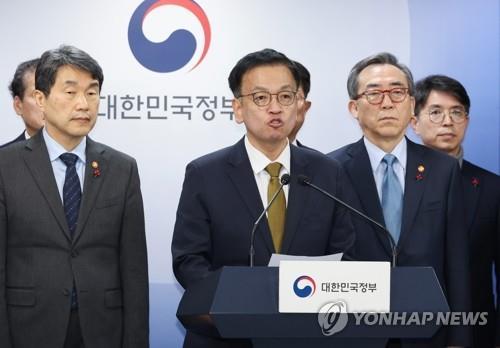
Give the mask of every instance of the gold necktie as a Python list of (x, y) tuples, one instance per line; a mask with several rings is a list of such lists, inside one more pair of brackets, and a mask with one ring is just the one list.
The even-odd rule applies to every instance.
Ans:
[[(282, 189), (268, 211), (268, 222), (271, 233), (275, 251), (279, 253), (281, 251), (281, 247), (284, 234), (285, 225), (286, 205), (285, 195)], [(268, 165), (265, 169), (271, 176), (269, 183), (267, 196), (269, 202), (277, 191), (279, 190), (280, 184), (279, 172), (282, 166), (279, 162), (275, 162)]]

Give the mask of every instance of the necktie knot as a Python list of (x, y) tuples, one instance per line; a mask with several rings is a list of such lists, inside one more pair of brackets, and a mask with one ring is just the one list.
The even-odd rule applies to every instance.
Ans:
[(382, 161), (389, 167), (391, 167), (396, 160), (397, 160), (396, 156), (395, 156), (391, 154), (387, 154), (383, 157)]
[(275, 178), (278, 177), (282, 166), (281, 163), (277, 162), (273, 162), (266, 166), (265, 170), (269, 173), (270, 176)]
[(59, 157), (65, 164), (67, 167), (71, 167), (75, 166), (77, 159), (78, 161), (78, 157), (76, 154), (68, 153), (64, 153), (59, 156)]

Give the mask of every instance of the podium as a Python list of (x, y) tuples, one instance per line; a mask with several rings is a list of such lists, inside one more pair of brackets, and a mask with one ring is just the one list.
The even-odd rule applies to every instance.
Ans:
[[(278, 287), (279, 269), (274, 267), (224, 267), (194, 284), (185, 291), (178, 308), (177, 317), (186, 329), (204, 335), (226, 338), (246, 338), (251, 339), (255, 348), (305, 347), (309, 348), (324, 347), (384, 347), (388, 338), (430, 338), (440, 329), (435, 320), (413, 325), (377, 325), (371, 320), (360, 320), (357, 324), (355, 314), (348, 314), (347, 326), (341, 331), (331, 336), (324, 336), (318, 322), (318, 313), (278, 313)], [(431, 267), (398, 267), (391, 269), (391, 312), (401, 313), (426, 312), (436, 313), (449, 311), (449, 307), (434, 271)]]

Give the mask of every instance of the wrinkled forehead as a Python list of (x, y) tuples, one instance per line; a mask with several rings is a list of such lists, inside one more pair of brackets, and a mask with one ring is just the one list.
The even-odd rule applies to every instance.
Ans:
[(74, 65), (61, 65), (57, 70), (55, 76), (55, 83), (66, 85), (83, 85), (85, 86), (90, 85), (95, 86), (99, 86), (99, 81), (94, 77), (93, 77), (91, 72)]
[(358, 90), (364, 90), (370, 88), (408, 87), (408, 83), (407, 78), (404, 72), (396, 66), (389, 64), (373, 64), (363, 69), (358, 76)]

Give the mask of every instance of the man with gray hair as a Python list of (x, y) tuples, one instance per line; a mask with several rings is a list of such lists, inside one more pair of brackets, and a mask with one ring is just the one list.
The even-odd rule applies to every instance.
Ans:
[[(470, 308), (469, 260), (467, 235), (465, 230), (463, 200), (460, 185), (460, 174), (457, 162), (444, 154), (414, 143), (404, 136), (413, 114), (414, 106), (414, 84), (410, 70), (389, 53), (380, 53), (361, 60), (352, 69), (349, 75), (347, 85), (349, 96), (348, 109), (359, 124), (363, 133), (362, 139), (329, 154), (331, 158), (337, 159), (342, 165), (353, 188), (351, 204), (386, 227), (389, 233), (356, 217), (352, 218), (357, 232), (353, 255), (355, 259), (369, 261), (389, 261), (396, 254), (399, 266), (429, 266), (433, 268), (453, 312), (468, 312)], [(410, 343), (422, 344), (426, 347), (470, 346), (470, 329), (463, 327), (452, 326), (441, 330), (430, 340), (403, 340), (403, 345)], [(388, 346), (401, 344), (391, 340)]]
[(33, 137), (0, 150), (0, 347), (5, 348), (125, 348), (145, 348), (149, 346), (147, 257), (143, 208), (137, 165), (134, 159), (109, 147), (91, 140), (88, 136), (96, 122), (103, 77), (102, 69), (96, 61), (82, 50), (71, 46), (61, 46), (42, 55), (36, 70), (34, 96), (44, 115), (46, 126)]

